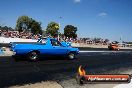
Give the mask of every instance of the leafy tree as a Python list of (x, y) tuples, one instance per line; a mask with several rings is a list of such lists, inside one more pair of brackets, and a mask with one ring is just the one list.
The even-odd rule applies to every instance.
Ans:
[(46, 31), (43, 30), (42, 32), (42, 36), (46, 37), (47, 35)]
[(29, 30), (31, 26), (30, 23), (31, 25), (31, 21), (32, 19), (27, 16), (20, 16), (17, 21), (16, 28), (19, 32), (23, 32), (24, 31), (25, 32)]
[(36, 20), (33, 19), (27, 16), (20, 16), (17, 21), (16, 28), (19, 32), (30, 32), (34, 34), (42, 34), (42, 32), (41, 23), (36, 21)]
[(96, 43), (100, 43), (102, 39), (100, 38), (95, 38), (92, 40)]
[(109, 42), (109, 39), (105, 39), (104, 41), (105, 43)]
[(126, 42), (124, 43), (131, 44), (132, 44), (132, 42)]
[(72, 25), (67, 25), (66, 27), (65, 25), (64, 31), (64, 35), (69, 38), (76, 38), (77, 36), (76, 31), (77, 33), (77, 27), (75, 27)]
[(46, 33), (49, 34), (54, 37), (57, 33), (58, 35), (59, 25), (59, 24), (55, 22), (50, 22), (47, 27), (46, 29)]
[(34, 34), (42, 34), (42, 32), (41, 23), (34, 20), (32, 20), (30, 26), (31, 24), (31, 32)]
[(4, 27), (0, 26), (0, 30), (5, 31), (14, 31), (14, 29), (10, 27), (6, 26), (2, 26)]

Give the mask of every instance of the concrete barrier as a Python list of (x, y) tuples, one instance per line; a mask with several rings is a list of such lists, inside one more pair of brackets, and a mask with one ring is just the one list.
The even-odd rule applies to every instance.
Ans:
[(71, 46), (75, 47), (79, 47), (80, 46), (79, 43), (71, 43)]
[(12, 42), (23, 42), (21, 43), (26, 42), (37, 42), (37, 40), (32, 39), (28, 39), (16, 38), (12, 38), (8, 37), (10, 38), (0, 37), (0, 47), (9, 47), (9, 43)]
[(32, 39), (28, 39), (16, 38), (12, 38), (8, 37), (10, 38), (0, 37), (0, 43), (4, 43), (7, 44), (11, 42), (37, 42), (37, 40)]

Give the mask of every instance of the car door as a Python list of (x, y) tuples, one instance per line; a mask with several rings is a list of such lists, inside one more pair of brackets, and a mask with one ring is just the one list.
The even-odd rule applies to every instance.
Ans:
[(65, 55), (67, 52), (68, 48), (63, 46), (62, 45), (60, 42), (55, 39), (51, 39), (52, 49), (50, 52), (55, 55)]

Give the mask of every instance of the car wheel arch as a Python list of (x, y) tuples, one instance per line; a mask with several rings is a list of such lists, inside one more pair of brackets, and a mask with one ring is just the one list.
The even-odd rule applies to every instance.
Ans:
[(35, 53), (40, 54), (40, 51), (38, 50), (32, 50), (27, 53), (28, 54), (32, 52), (37, 52)]
[(68, 51), (68, 55), (70, 53), (76, 54), (76, 52), (75, 51), (71, 51), (69, 53)]

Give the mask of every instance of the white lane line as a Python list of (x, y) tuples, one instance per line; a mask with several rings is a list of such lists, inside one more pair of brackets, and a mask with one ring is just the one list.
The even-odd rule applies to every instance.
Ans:
[(107, 53), (112, 52), (116, 52), (114, 53), (123, 52), (132, 52), (132, 51), (80, 51), (78, 52), (82, 53), (95, 52), (109, 52)]
[(120, 84), (113, 87), (114, 88), (132, 88), (132, 79), (131, 82), (127, 84)]

